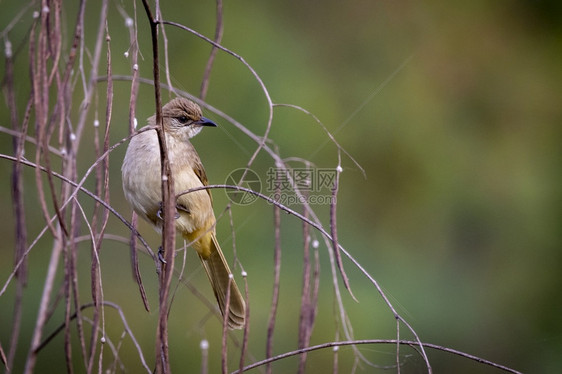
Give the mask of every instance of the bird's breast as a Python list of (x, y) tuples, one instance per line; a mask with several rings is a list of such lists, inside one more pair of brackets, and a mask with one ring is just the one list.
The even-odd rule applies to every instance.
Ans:
[[(161, 171), (160, 150), (156, 131), (150, 130), (140, 134), (133, 138), (127, 150), (122, 169), (123, 189), (126, 198), (138, 214), (151, 223), (159, 230), (162, 225), (162, 221), (158, 216), (158, 211), (161, 207)], [(177, 204), (184, 208), (178, 210), (179, 217), (175, 221), (177, 229), (185, 236), (198, 230), (212, 230), (215, 220), (209, 193), (205, 190), (183, 193), (191, 189), (204, 186), (193, 169), (193, 157), (198, 157), (192, 145), (185, 141), (178, 141), (174, 138), (167, 136), (168, 154), (174, 186), (176, 196), (180, 195), (177, 199)]]

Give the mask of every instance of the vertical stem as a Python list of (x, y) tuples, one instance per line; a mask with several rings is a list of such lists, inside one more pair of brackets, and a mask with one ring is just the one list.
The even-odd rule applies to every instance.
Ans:
[(59, 261), (62, 250), (62, 245), (59, 240), (55, 240), (51, 254), (51, 258), (49, 262), (47, 274), (40, 303), (38, 315), (35, 328), (27, 358), (24, 373), (29, 374), (33, 373), (36, 361), (37, 355), (36, 349), (41, 345), (42, 329), (46, 321), (51, 292), (53, 287), (55, 276), (56, 275)]
[[(266, 353), (266, 358), (272, 357), (273, 353), (273, 336), (275, 325), (279, 297), (280, 279), (281, 257), (281, 250), (280, 227), (281, 224), (280, 209), (276, 204), (274, 207), (274, 222), (275, 238), (274, 261), (274, 284), (272, 301), (267, 332)], [(280, 196), (280, 181), (276, 180), (276, 196)], [(266, 366), (266, 373), (271, 374), (272, 370), (270, 362)], [(276, 173), (279, 178), (281, 173)]]
[(226, 294), (226, 300), (225, 307), (223, 315), (222, 343), (221, 362), (222, 370), (222, 374), (228, 374), (227, 361), (227, 348), (228, 328), (227, 330), (228, 323), (230, 303), (231, 291), (231, 283), (233, 282), (233, 278), (231, 275), (229, 278), (227, 291)]
[[(170, 369), (168, 345), (168, 308), (169, 290), (173, 273), (174, 265), (175, 225), (174, 219), (175, 211), (175, 201), (174, 186), (171, 173), (162, 118), (161, 106), (160, 79), (158, 49), (158, 22), (154, 17), (147, 0), (143, 0), (143, 4), (150, 23), (152, 39), (154, 88), (156, 107), (156, 115), (157, 133), (159, 142), (161, 162), (162, 195), (163, 211), (162, 249), (165, 262), (161, 264), (159, 301), (159, 321), (156, 338), (156, 373), (169, 373)], [(156, 14), (160, 13), (157, 7)]]
[(250, 307), (249, 292), (247, 276), (246, 272), (242, 270), (242, 276), (244, 277), (245, 293), (245, 299), (247, 303), (246, 308), (244, 332), (239, 364), (239, 372), (243, 372), (245, 357), (247, 351), (248, 345), (249, 336), (250, 328)]
[(200, 373), (203, 374), (208, 374), (208, 353), (209, 345), (208, 340), (204, 339), (200, 342), (201, 354), (201, 368)]
[[(298, 348), (301, 349), (306, 347), (309, 342), (310, 332), (312, 327), (310, 318), (311, 312), (310, 277), (311, 273), (310, 254), (310, 240), (309, 225), (305, 222), (303, 222), (303, 236), (304, 240), (303, 257), (303, 278), (302, 283), (301, 306), (299, 321), (299, 329)], [(298, 372), (299, 374), (304, 373), (306, 363), (307, 353), (300, 354)], [(307, 209), (304, 209), (303, 215), (308, 219), (308, 214)], [(303, 196), (307, 196), (306, 191)]]
[[(217, 53), (218, 49), (215, 45), (213, 45), (211, 51), (204, 73), (199, 96), (201, 100), (205, 100), (207, 94), (211, 71), (214, 60)], [(224, 28), (223, 21), (223, 14), (222, 10), (223, 6), (222, 0), (216, 0), (217, 5), (216, 16), (217, 20), (215, 32), (215, 36), (214, 40), (218, 45), (221, 42)]]
[[(139, 86), (139, 80), (138, 57), (139, 51), (137, 33), (137, 19), (136, 2), (133, 2), (134, 14), (134, 19), (130, 18), (126, 18), (126, 24), (129, 29), (130, 50), (131, 60), (132, 75), (129, 106), (129, 134), (131, 134), (135, 131), (136, 123), (136, 105)], [(150, 313), (150, 307), (143, 284), (141, 275), (138, 264), (138, 255), (137, 238), (134, 232), (132, 230), (130, 240), (130, 251), (133, 276), (138, 286), (145, 309)], [(132, 213), (131, 223), (136, 230), (138, 218), (135, 212)], [(131, 24), (129, 25), (130, 20), (132, 20)]]
[[(22, 310), (22, 305), (23, 291), (27, 281), (27, 262), (25, 258), (25, 254), (27, 239), (27, 233), (25, 223), (25, 216), (22, 165), (19, 161), (23, 155), (23, 141), (24, 137), (27, 132), (27, 117), (21, 127), (21, 136), (13, 138), (13, 143), (14, 153), (17, 159), (13, 166), (11, 182), (12, 194), (12, 202), (15, 218), (15, 229), (16, 245), (14, 259), (15, 264), (22, 260), (22, 265), (17, 271), (17, 283), (14, 304), (12, 326), (8, 356), (6, 360), (6, 372), (10, 372), (10, 368), (12, 368), (20, 333)], [(14, 130), (18, 131), (18, 123), (14, 85), (13, 59), (11, 54), (6, 53), (5, 73), (6, 97), (10, 111), (10, 121)], [(11, 43), (6, 40), (6, 44)]]

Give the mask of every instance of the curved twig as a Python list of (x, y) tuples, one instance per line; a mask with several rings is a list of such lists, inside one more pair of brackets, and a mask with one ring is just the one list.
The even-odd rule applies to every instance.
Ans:
[(503, 365), (498, 364), (493, 362), (464, 352), (430, 343), (422, 343), (415, 341), (389, 339), (391, 340), (379, 339), (375, 339), (371, 340), (361, 340), (347, 341), (331, 342), (317, 345), (296, 350), (284, 353), (268, 359), (260, 361), (250, 365), (245, 366), (242, 370), (236, 370), (230, 374), (238, 374), (267, 364), (275, 361), (321, 349), (329, 348), (352, 345), (379, 344), (394, 344), (407, 345), (415, 348), (421, 346), (449, 353), (493, 367), (508, 373), (517, 374), (522, 374), (521, 372)]

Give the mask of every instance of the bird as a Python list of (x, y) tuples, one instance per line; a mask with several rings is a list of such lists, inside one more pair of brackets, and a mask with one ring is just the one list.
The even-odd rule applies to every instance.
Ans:
[[(213, 209), (210, 189), (201, 189), (177, 197), (176, 205), (175, 228), (197, 253), (210, 282), (223, 317), (226, 309), (228, 284), (230, 284), (229, 306), (227, 324), (230, 329), (240, 329), (244, 327), (246, 306), (216, 237), (216, 220)], [(206, 172), (199, 156), (189, 139), (199, 134), (204, 127), (217, 127), (214, 122), (204, 117), (200, 107), (194, 102), (179, 96), (162, 107), (162, 120), (175, 194), (191, 189), (208, 185)], [(161, 174), (161, 166), (159, 142), (156, 130), (152, 128), (133, 137), (128, 146), (122, 165), (122, 183), (125, 197), (137, 214), (148, 222), (161, 234), (163, 226), (162, 213)], [(147, 119), (148, 126), (156, 127), (156, 119), (154, 115)]]

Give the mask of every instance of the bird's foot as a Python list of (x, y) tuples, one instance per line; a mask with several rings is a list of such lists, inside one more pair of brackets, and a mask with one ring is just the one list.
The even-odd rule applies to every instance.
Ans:
[(166, 260), (164, 258), (164, 252), (162, 247), (161, 245), (158, 249), (157, 255), (160, 262), (166, 264), (167, 264)]
[[(159, 202), (159, 208), (156, 214), (159, 219), (162, 220), (163, 220), (163, 213), (162, 206), (162, 202)], [(160, 254), (161, 249), (160, 247), (159, 252)]]
[[(177, 204), (176, 207), (176, 211), (174, 217), (175, 219), (179, 219), (180, 217), (178, 210), (183, 211), (189, 213), (189, 210), (185, 207), (183, 205)], [(162, 202), (159, 202), (159, 208), (156, 214), (157, 216), (160, 220), (163, 220), (163, 207)]]

